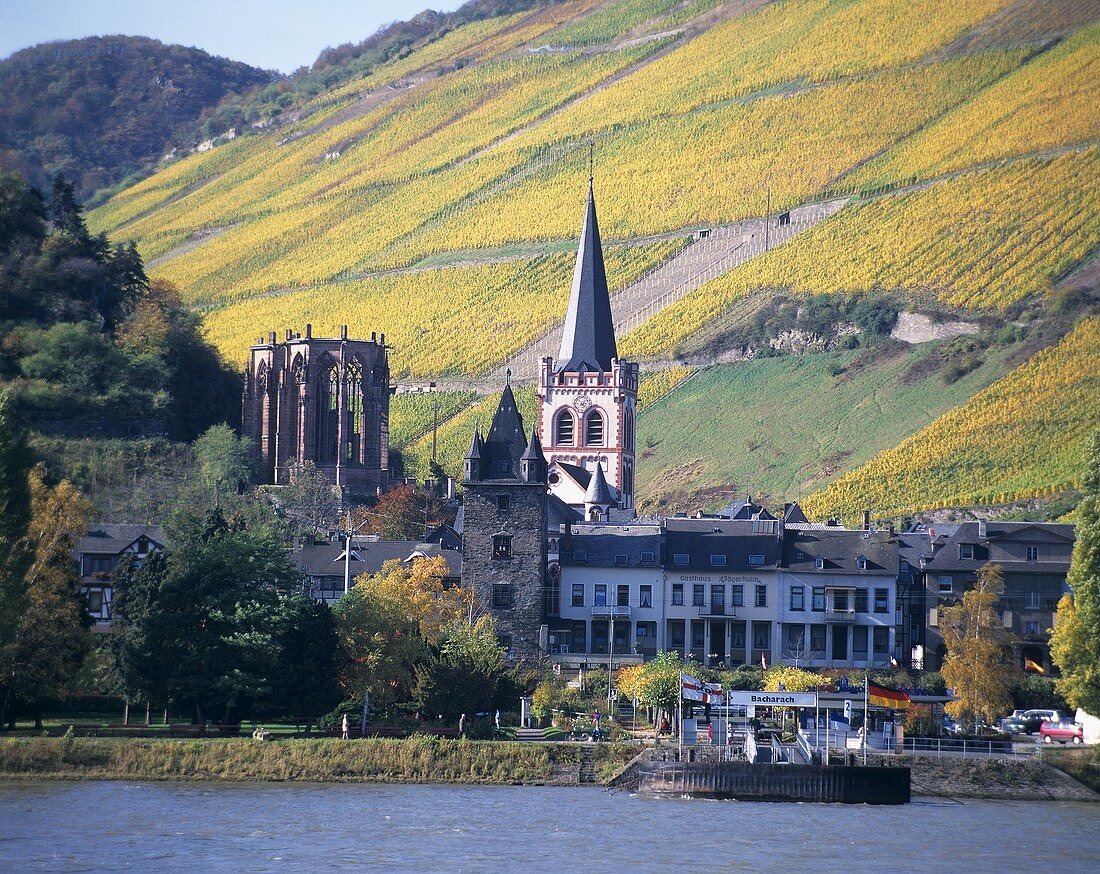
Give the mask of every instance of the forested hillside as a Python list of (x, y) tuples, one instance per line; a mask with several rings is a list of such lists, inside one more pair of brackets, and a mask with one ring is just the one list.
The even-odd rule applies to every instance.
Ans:
[[(811, 492), (848, 473), (843, 492), (825, 492), (817, 509), (846, 511), (862, 499), (882, 513), (1040, 493), (1075, 482), (1081, 461), (1049, 445), (1097, 426), (1096, 399), (1053, 404), (1042, 425), (983, 443), (988, 432), (963, 435), (952, 407), (1042, 382), (1044, 349), (1055, 343), (1063, 369), (1092, 366), (1074, 325), (1098, 311), (1095, 260), (1100, 238), (1100, 0), (569, 0), (508, 6), (504, 14), (420, 20), (403, 27), (400, 51), (342, 46), (295, 91), (295, 111), (281, 125), (185, 158), (116, 195), (88, 217), (94, 229), (135, 240), (154, 277), (170, 280), (203, 315), (207, 336), (230, 361), (242, 362), (250, 342), (270, 330), (313, 323), (315, 333), (384, 331), (393, 344), (392, 371), (404, 383), (443, 377), (455, 384), (450, 429), (467, 432), (475, 412), (459, 410), (494, 387), (486, 377), (547, 335), (562, 318), (591, 159), (611, 282), (640, 301), (620, 327), (620, 349), (652, 372), (676, 365), (639, 423), (661, 437), (639, 465), (640, 498), (654, 506), (705, 507), (711, 496), (762, 488), (776, 499)], [(927, 427), (941, 445), (966, 445), (973, 458), (941, 476), (881, 478), (890, 465), (874, 458)], [(922, 313), (934, 324), (963, 322), (970, 340), (931, 339), (916, 351), (887, 336), (898, 310)], [(422, 420), (411, 406), (410, 428), (395, 432), (413, 470), (422, 465)], [(994, 484), (987, 475), (1015, 439), (1028, 450), (1012, 456), (1013, 473)], [(725, 364), (676, 389), (684, 364)], [(806, 367), (771, 358), (807, 355)], [(726, 232), (703, 240), (695, 232), (712, 227)], [(861, 429), (856, 410), (875, 418)], [(706, 435), (682, 446), (677, 435)], [(458, 462), (448, 443), (444, 466)]]
[(142, 37), (110, 36), (42, 44), (20, 51), (0, 62), (0, 151), (35, 184), (43, 188), (56, 173), (63, 173), (74, 185), (81, 201), (141, 170), (154, 166), (167, 152), (196, 146), (205, 116), (228, 95), (244, 93), (273, 80), (272, 73), (201, 51)]

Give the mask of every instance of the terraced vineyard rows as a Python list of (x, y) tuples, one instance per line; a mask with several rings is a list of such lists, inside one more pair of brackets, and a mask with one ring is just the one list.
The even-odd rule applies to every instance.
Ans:
[(1100, 317), (1085, 321), (1065, 339), (916, 434), (804, 501), (807, 512), (819, 516), (839, 514), (851, 519), (867, 506), (880, 517), (939, 506), (1000, 504), (1075, 485), (1079, 479), (1087, 446), (1100, 425)]

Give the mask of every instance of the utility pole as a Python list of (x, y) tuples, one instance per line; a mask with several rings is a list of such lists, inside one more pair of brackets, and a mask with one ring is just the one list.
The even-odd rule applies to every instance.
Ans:
[(438, 419), (438, 397), (436, 391), (436, 381), (430, 381), (429, 388), (433, 397), (433, 419), (432, 442), (432, 453), (431, 458), (434, 466), (437, 461), (437, 441)]
[(765, 227), (765, 253), (770, 249), (770, 213), (771, 212), (770, 185), (767, 189), (766, 200), (766, 212), (764, 221)]

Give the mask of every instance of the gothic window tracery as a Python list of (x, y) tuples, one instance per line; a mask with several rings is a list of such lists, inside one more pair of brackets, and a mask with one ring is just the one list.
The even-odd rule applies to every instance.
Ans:
[(332, 464), (336, 462), (338, 454), (339, 367), (335, 361), (325, 360), (317, 376), (316, 429), (316, 455), (318, 464)]
[(348, 421), (347, 425), (346, 455), (347, 461), (358, 462), (361, 458), (363, 398), (362, 367), (357, 360), (353, 360), (348, 364), (346, 378)]

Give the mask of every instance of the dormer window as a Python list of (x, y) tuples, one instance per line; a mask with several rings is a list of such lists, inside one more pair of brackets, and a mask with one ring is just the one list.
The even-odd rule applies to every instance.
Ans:
[(727, 557), (723, 554), (711, 554), (709, 558), (711, 566), (725, 566), (727, 562)]
[(867, 570), (867, 560), (866, 556), (860, 555), (856, 560), (856, 565), (859, 570)]
[(750, 554), (748, 557), (748, 564), (751, 566), (762, 566), (765, 562), (765, 556), (762, 554)]
[(825, 565), (825, 559), (821, 556), (816, 556), (815, 559), (815, 568), (820, 570), (824, 569)]
[(689, 554), (678, 553), (673, 555), (673, 563), (676, 565), (685, 565), (689, 564), (690, 559)]
[(959, 546), (959, 558), (970, 560), (974, 559), (974, 544), (962, 543)]

